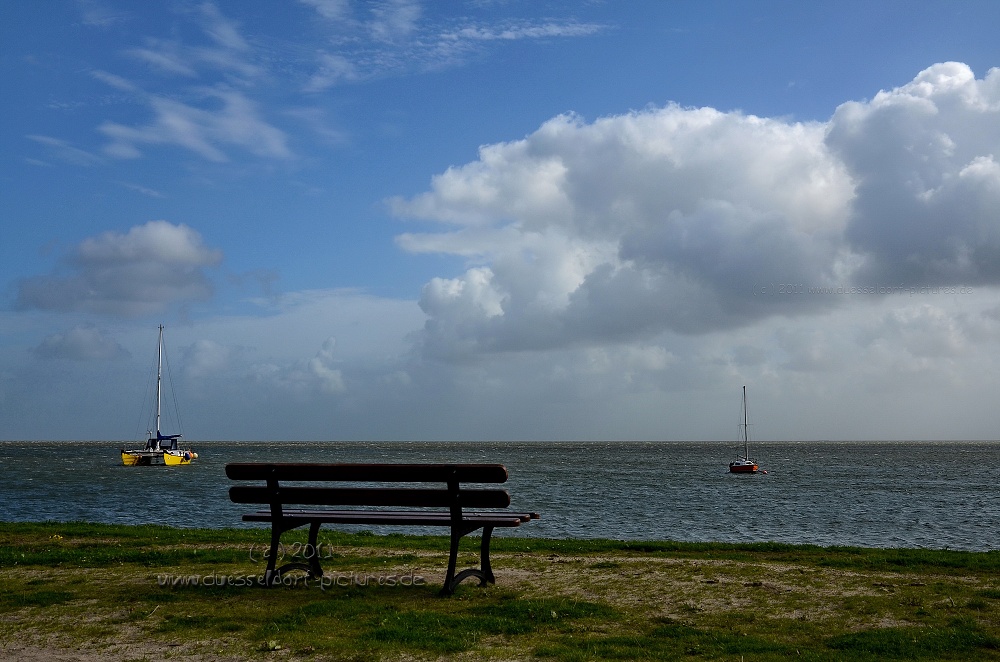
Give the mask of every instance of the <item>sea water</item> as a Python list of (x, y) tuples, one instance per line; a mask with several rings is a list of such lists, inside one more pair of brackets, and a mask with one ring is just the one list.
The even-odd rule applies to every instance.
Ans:
[(756, 443), (752, 451), (767, 474), (735, 475), (727, 472), (736, 450), (730, 442), (209, 442), (191, 444), (201, 457), (189, 466), (124, 467), (117, 442), (0, 442), (0, 519), (8, 521), (82, 521), (220, 528), (246, 526), (239, 517), (248, 507), (229, 502), (225, 463), (243, 461), (322, 462), (492, 462), (505, 464), (511, 476), (507, 484), (514, 509), (539, 512), (542, 519), (497, 535), (638, 540), (749, 542), (981, 550), (1000, 549), (1000, 494), (995, 473), (1000, 464), (1000, 442), (784, 442)]

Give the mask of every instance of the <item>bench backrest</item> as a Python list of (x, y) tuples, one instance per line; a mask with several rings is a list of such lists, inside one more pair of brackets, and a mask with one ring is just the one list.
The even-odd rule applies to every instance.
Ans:
[[(279, 512), (282, 505), (427, 507), (449, 508), (455, 515), (463, 508), (507, 508), (510, 504), (510, 494), (504, 489), (471, 489), (460, 487), (464, 483), (504, 483), (507, 479), (507, 468), (498, 464), (351, 464), (347, 463), (325, 464), (299, 463), (232, 463), (225, 466), (229, 479), (265, 481), (265, 485), (231, 487), (229, 493), (233, 503), (250, 504), (267, 504)], [(287, 482), (358, 482), (391, 484), (404, 483), (444, 483), (445, 487), (390, 487), (386, 485), (375, 487), (288, 486)]]

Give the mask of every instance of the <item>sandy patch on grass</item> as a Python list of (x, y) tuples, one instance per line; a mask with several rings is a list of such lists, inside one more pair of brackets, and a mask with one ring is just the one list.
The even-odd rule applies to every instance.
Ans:
[[(851, 629), (907, 625), (880, 607), (879, 596), (899, 604), (940, 609), (960, 608), (947, 595), (924, 590), (914, 599), (913, 587), (933, 585), (939, 578), (921, 572), (918, 579), (901, 573), (846, 570), (789, 562), (667, 557), (638, 553), (577, 554), (494, 552), (491, 560), (498, 584), (487, 590), (508, 591), (522, 598), (581, 600), (600, 603), (648, 619), (668, 619), (682, 623), (695, 622), (744, 633), (763, 624), (787, 620), (833, 624)], [(104, 622), (88, 615), (87, 601), (74, 602), (74, 614), (40, 626), (39, 620), (13, 636), (0, 634), (0, 660), (56, 661), (63, 662), (194, 660), (198, 662), (230, 662), (259, 656), (285, 660), (288, 650), (246, 655), (256, 645), (244, 638), (224, 639), (183, 640), (181, 631), (156, 632), (154, 622), (166, 608), (149, 610), (146, 603), (133, 613), (125, 603), (103, 614)], [(342, 556), (322, 560), (328, 574), (365, 576), (418, 575), (431, 585), (441, 585), (447, 564), (447, 552), (354, 547), (332, 548)], [(25, 568), (0, 573), (0, 578), (29, 582), (84, 579), (96, 591), (120, 590), (125, 597), (132, 583), (157, 582), (156, 569), (144, 569), (124, 579), (116, 568), (77, 570)], [(448, 659), (524, 659), (489, 646), (453, 656)], [(29, 620), (45, 614), (45, 608), (32, 606), (20, 612), (0, 615), (0, 623)], [(971, 577), (941, 576), (941, 584), (975, 585), (983, 580)], [(478, 553), (462, 550), (458, 569), (478, 565)], [(210, 572), (216, 569), (209, 565), (187, 565), (183, 572)], [(467, 581), (465, 591), (475, 591), (475, 581)]]

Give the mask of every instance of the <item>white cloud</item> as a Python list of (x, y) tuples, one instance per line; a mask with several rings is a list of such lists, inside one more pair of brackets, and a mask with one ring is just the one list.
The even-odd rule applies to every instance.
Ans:
[[(312, 357), (282, 361), (276, 360), (260, 361), (259, 353), (264, 347), (236, 347), (210, 340), (200, 339), (185, 352), (185, 373), (189, 378), (216, 385), (215, 391), (236, 392), (252, 384), (257, 397), (266, 399), (276, 406), (289, 395), (309, 401), (327, 402), (330, 397), (343, 395), (348, 391), (342, 367), (343, 360), (336, 356), (336, 338), (328, 337)], [(243, 384), (235, 389), (228, 384)]]
[(78, 361), (103, 361), (125, 359), (130, 357), (129, 352), (116, 341), (107, 336), (105, 332), (91, 326), (78, 326), (68, 331), (49, 335), (33, 350), (36, 357), (46, 359), (66, 359)]
[(225, 51), (246, 51), (249, 47), (238, 31), (236, 23), (222, 15), (216, 6), (210, 2), (205, 2), (198, 6), (202, 19), (203, 30)]
[(65, 141), (50, 136), (34, 135), (29, 135), (27, 138), (48, 148), (53, 157), (68, 164), (80, 166), (92, 166), (102, 163), (102, 158), (76, 147)]
[(337, 0), (300, 0), (303, 4), (313, 7), (330, 33), (328, 38), (335, 48), (320, 51), (316, 57), (316, 70), (304, 87), (309, 92), (321, 91), (337, 84), (360, 81), (412, 71), (435, 71), (461, 65), (498, 42), (524, 40), (566, 39), (587, 37), (607, 29), (601, 25), (557, 20), (517, 21), (467, 18), (441, 20), (432, 14), (425, 14), (422, 3), (411, 0), (387, 0), (361, 5), (357, 8), (368, 12), (355, 14), (350, 3)]
[(151, 221), (143, 225), (134, 227), (124, 234), (110, 232), (84, 240), (65, 260), (70, 275), (54, 274), (24, 279), (18, 284), (17, 308), (65, 311), (76, 311), (125, 316), (138, 316), (162, 311), (169, 305), (204, 300), (211, 296), (212, 289), (204, 269), (218, 265), (222, 259), (221, 252), (205, 247), (199, 234), (188, 226), (171, 224), (165, 221)]
[(155, 39), (148, 39), (146, 47), (127, 49), (125, 53), (151, 66), (156, 70), (164, 73), (191, 78), (196, 78), (198, 74), (194, 63), (190, 62), (190, 55), (182, 50), (181, 45), (175, 42)]
[(236, 77), (236, 82), (252, 81), (265, 73), (265, 69), (255, 62), (256, 51), (241, 35), (238, 24), (224, 16), (215, 4), (204, 2), (192, 8), (190, 14), (208, 41), (197, 45), (174, 39), (146, 38), (143, 46), (126, 49), (123, 54), (148, 64), (159, 73), (187, 78), (200, 78), (220, 73), (225, 76)]
[(135, 100), (147, 106), (154, 116), (147, 124), (128, 124), (117, 121), (104, 121), (97, 130), (111, 141), (103, 147), (106, 154), (116, 158), (130, 159), (142, 156), (142, 147), (152, 145), (179, 146), (211, 161), (222, 162), (229, 160), (227, 149), (237, 148), (261, 157), (284, 159), (292, 156), (285, 133), (265, 119), (261, 106), (255, 99), (255, 86), (267, 71), (254, 60), (260, 55), (241, 35), (237, 24), (223, 15), (212, 2), (204, 2), (189, 12), (208, 41), (199, 45), (174, 39), (147, 38), (142, 46), (123, 50), (125, 55), (148, 65), (156, 72), (170, 77), (199, 82), (197, 87), (155, 94), (145, 92), (141, 87), (115, 74), (103, 71), (92, 71), (93, 76), (116, 89), (133, 93)]
[(104, 122), (98, 129), (113, 141), (105, 147), (105, 153), (118, 158), (135, 158), (142, 155), (137, 145), (176, 145), (191, 151), (208, 160), (221, 162), (229, 160), (223, 148), (236, 147), (262, 157), (283, 159), (292, 156), (284, 132), (268, 123), (260, 117), (256, 104), (241, 93), (231, 90), (207, 89), (202, 91), (209, 102), (219, 102), (222, 107), (199, 108), (171, 99), (151, 96), (149, 103), (156, 116), (152, 123), (141, 127), (132, 127), (112, 122)]
[(299, 0), (302, 4), (313, 7), (317, 13), (325, 19), (333, 21), (343, 20), (350, 15), (350, 4), (349, 0)]
[[(813, 311), (837, 304), (835, 299), (752, 297), (752, 282), (795, 282), (819, 285), (833, 283), (848, 259), (841, 236), (849, 217), (852, 183), (844, 167), (825, 149), (823, 125), (792, 123), (702, 109), (669, 106), (586, 123), (574, 116), (557, 117), (523, 140), (483, 147), (478, 161), (435, 176), (430, 191), (411, 199), (390, 201), (397, 215), (442, 222), (459, 230), (399, 237), (400, 245), (412, 251), (440, 250), (487, 261), (449, 284), (451, 291), (480, 292), (482, 274), (488, 272), (491, 308), (434, 305), (434, 284), (427, 286), (422, 304), (432, 319), (426, 328), (426, 346), (440, 349), (458, 339), (464, 350), (526, 349), (648, 337), (667, 330), (695, 333), (743, 325), (770, 315)], [(439, 333), (451, 338), (442, 344)]]
[(189, 378), (198, 379), (203, 379), (225, 374), (232, 369), (234, 358), (239, 353), (239, 349), (214, 340), (200, 339), (185, 349), (182, 359), (185, 373)]
[(970, 345), (962, 320), (938, 306), (925, 304), (903, 306), (886, 312), (874, 327), (867, 329), (865, 334), (873, 343), (886, 342), (909, 353), (912, 357), (925, 358), (947, 358), (959, 356), (967, 351)]
[(322, 391), (336, 394), (343, 393), (346, 389), (341, 371), (334, 367), (337, 361), (334, 351), (336, 343), (335, 338), (331, 337), (324, 341), (323, 346), (316, 355), (308, 364), (308, 373)]
[[(587, 121), (574, 115), (555, 117), (521, 140), (482, 146), (477, 160), (439, 172), (423, 194), (389, 201), (395, 215), (429, 223), (396, 239), (403, 251), (460, 256), (463, 267), (426, 280), (418, 301), (388, 301), (349, 291), (302, 291), (257, 301), (259, 316), (198, 319), (176, 333), (186, 337), (183, 375), (213, 408), (198, 415), (210, 427), (222, 411), (238, 411), (217, 434), (325, 438), (716, 438), (730, 429), (713, 404), (745, 382), (778, 416), (762, 417), (767, 437), (954, 435), (965, 411), (985, 404), (984, 385), (994, 382), (1000, 327), (995, 288), (1000, 268), (999, 74), (977, 80), (967, 66), (946, 63), (929, 68), (906, 85), (840, 107), (829, 122), (801, 122), (672, 105)], [(210, 269), (222, 259), (189, 228), (159, 222), (85, 240), (55, 273), (21, 281), (19, 308), (137, 316), (210, 297)], [(283, 158), (281, 133), (269, 136), (250, 89), (222, 86), (203, 91), (202, 104), (149, 97), (156, 119), (144, 124), (111, 125), (109, 150), (133, 156), (153, 145), (180, 146), (206, 159), (225, 160), (237, 149)], [(47, 332), (51, 338), (21, 355), (110, 358), (115, 344), (90, 333)], [(313, 79), (316, 90), (381, 69), (330, 42), (331, 77)], [(284, 113), (323, 132), (324, 114), (308, 109)], [(346, 23), (345, 5), (306, 2)], [(478, 42), (518, 37), (484, 27)], [(73, 155), (60, 140), (34, 137), (35, 143)], [(95, 366), (35, 361), (51, 371)], [(416, 20), (413, 41), (423, 43), (431, 28)], [(202, 73), (206, 62), (181, 49), (185, 59)], [(100, 79), (122, 90), (126, 82), (102, 75)]]
[(347, 290), (291, 292), (252, 302), (260, 307), (259, 314), (247, 317), (222, 317), (200, 320), (192, 326), (170, 329), (171, 343), (184, 348), (180, 367), (191, 388), (197, 388), (201, 398), (253, 401), (274, 409), (276, 418), (281, 407), (312, 403), (321, 410), (327, 410), (333, 401), (354, 391), (353, 384), (360, 384), (365, 397), (377, 399), (388, 391), (407, 387), (406, 368), (409, 354), (408, 335), (417, 330), (426, 318), (413, 301), (386, 300)]
[(118, 182), (122, 187), (152, 198), (165, 198), (166, 196), (160, 191), (136, 184), (128, 182)]
[(76, 0), (77, 6), (80, 12), (85, 25), (93, 27), (109, 28), (128, 19), (127, 15), (116, 11), (107, 3), (100, 0)]
[(1000, 226), (996, 214), (1000, 200), (1000, 69), (991, 69), (983, 79), (976, 79), (968, 65), (952, 62), (933, 65), (904, 86), (879, 93), (869, 102), (849, 102), (838, 108), (829, 125), (827, 144), (847, 164), (856, 183), (857, 192), (846, 237), (853, 249), (865, 257), (859, 277), (913, 287), (944, 284), (1000, 284)]
[(385, 0), (372, 7), (372, 18), (368, 25), (372, 37), (378, 41), (392, 43), (408, 37), (418, 30), (418, 22), (422, 13), (420, 3), (413, 0)]
[(311, 77), (305, 88), (306, 92), (315, 92), (324, 90), (341, 83), (356, 81), (360, 77), (355, 65), (344, 56), (321, 53), (318, 57), (318, 70)]
[(334, 128), (323, 109), (303, 107), (285, 110), (284, 115), (297, 121), (309, 130), (311, 134), (326, 143), (332, 145), (342, 145), (347, 141), (348, 135), (343, 131)]
[(90, 72), (92, 77), (118, 90), (126, 92), (133, 92), (137, 91), (136, 86), (126, 79), (120, 76), (101, 70), (94, 70)]
[[(575, 116), (556, 117), (522, 140), (481, 147), (478, 160), (435, 175), (427, 193), (389, 201), (395, 215), (441, 223), (443, 231), (399, 235), (397, 244), (411, 252), (438, 252), (462, 256), (472, 263), (465, 275), (431, 281), (420, 302), (430, 318), (421, 337), (424, 351), (440, 356), (643, 341), (664, 333), (703, 334), (749, 326), (774, 316), (800, 319), (853, 306), (858, 302), (832, 292), (905, 293), (940, 284), (966, 286), (1000, 282), (1000, 69), (978, 81), (966, 65), (947, 63), (933, 66), (902, 87), (878, 94), (872, 101), (842, 104), (829, 123), (802, 123), (672, 105), (586, 122)], [(805, 330), (783, 335), (787, 368), (823, 370), (836, 362), (836, 343), (823, 350), (821, 338)]]
[(504, 26), (469, 26), (461, 28), (454, 33), (454, 38), (478, 41), (537, 39), (549, 37), (571, 37), (588, 36), (604, 30), (604, 26), (595, 24), (565, 23), (550, 23), (537, 24), (531, 23), (512, 24)]

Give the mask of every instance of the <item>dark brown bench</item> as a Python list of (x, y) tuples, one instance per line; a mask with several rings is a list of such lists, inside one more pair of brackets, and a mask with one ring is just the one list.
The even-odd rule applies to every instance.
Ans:
[[(315, 579), (324, 576), (319, 561), (318, 532), (322, 524), (445, 526), (450, 527), (451, 541), (448, 568), (441, 594), (448, 595), (467, 577), (478, 577), (481, 586), (495, 582), (489, 555), (491, 535), (495, 527), (513, 527), (540, 517), (537, 513), (509, 512), (510, 494), (502, 488), (468, 489), (465, 484), (503, 484), (508, 478), (506, 467), (498, 464), (368, 464), (232, 463), (226, 465), (226, 476), (237, 481), (264, 481), (259, 485), (239, 485), (229, 488), (230, 498), (234, 503), (267, 505), (269, 509), (243, 514), (243, 521), (271, 523), (271, 538), (265, 582), (270, 587), (283, 573), (294, 569), (303, 570)], [(304, 525), (310, 525), (307, 549), (314, 550), (306, 563), (288, 563), (276, 569), (281, 534)], [(482, 533), (479, 567), (456, 572), (459, 542), (462, 537), (480, 529)], [(360, 483), (373, 484), (363, 486), (325, 485), (329, 483)], [(299, 506), (324, 506), (324, 509), (304, 509)], [(400, 485), (417, 483), (438, 485)]]

